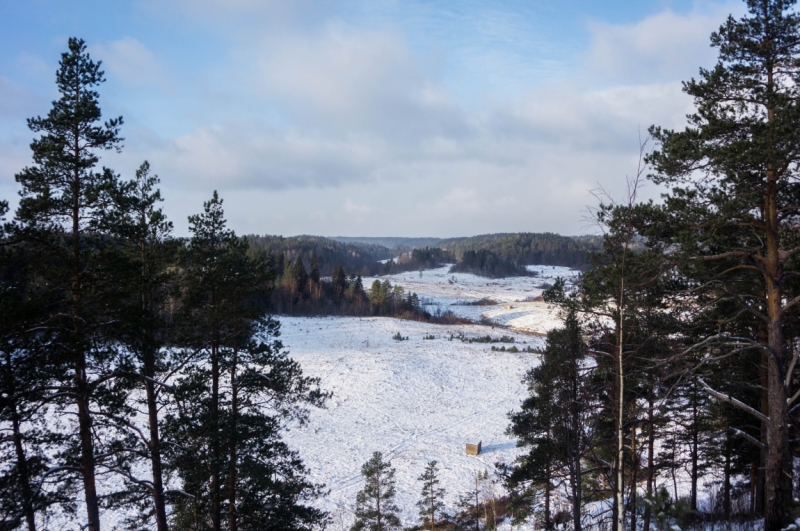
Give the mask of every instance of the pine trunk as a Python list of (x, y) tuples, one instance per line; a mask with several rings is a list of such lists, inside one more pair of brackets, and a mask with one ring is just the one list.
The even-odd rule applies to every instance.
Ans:
[(230, 439), (229, 474), (229, 509), (230, 531), (237, 531), (238, 529), (236, 506), (236, 492), (238, 451), (237, 440), (238, 400), (238, 387), (236, 379), (237, 375), (238, 353), (234, 347), (232, 359), (231, 374), (231, 430), (229, 435)]
[(100, 531), (99, 507), (96, 486), (94, 451), (92, 437), (92, 421), (89, 406), (89, 400), (84, 391), (88, 386), (86, 380), (85, 362), (81, 352), (76, 364), (75, 376), (77, 387), (76, 399), (78, 411), (80, 445), (81, 449), (81, 466), (87, 515), (87, 527), (89, 531)]
[[(653, 490), (654, 468), (654, 444), (655, 440), (654, 431), (654, 411), (653, 386), (651, 380), (651, 386), (650, 393), (648, 397), (648, 445), (647, 468), (646, 489), (648, 500), (652, 500)], [(651, 509), (650, 504), (647, 504), (643, 516), (643, 531), (650, 531)]]
[[(788, 409), (784, 377), (785, 357), (784, 353), (782, 291), (783, 264), (780, 258), (780, 224), (778, 212), (777, 174), (772, 164), (767, 164), (767, 187), (764, 208), (766, 231), (766, 253), (764, 266), (768, 274), (764, 275), (766, 286), (766, 300), (768, 323), (767, 387), (768, 391), (767, 401), (769, 410), (767, 426), (767, 447), (765, 497), (765, 531), (779, 531), (791, 522), (793, 464), (787, 429)], [(772, 69), (769, 68), (768, 87), (773, 88)], [(768, 112), (769, 123), (774, 121), (774, 111), (770, 108)]]
[(158, 531), (168, 531), (163, 482), (163, 466), (161, 457), (160, 438), (158, 422), (158, 407), (156, 399), (156, 393), (154, 381), (155, 373), (153, 353), (145, 353), (145, 373), (147, 377), (145, 381), (150, 437), (149, 445), (153, 483), (153, 498), (157, 528)]
[(22, 441), (22, 436), (20, 428), (20, 421), (16, 406), (17, 405), (13, 405), (12, 414), (12, 421), (13, 439), (17, 460), (18, 478), (18, 482), (23, 501), (23, 509), (28, 531), (36, 531), (34, 510), (33, 503), (33, 497), (28, 470), (28, 465)]
[(211, 478), (211, 491), (212, 527), (213, 531), (221, 531), (221, 497), (220, 472), (221, 446), (219, 424), (220, 417), (219, 406), (219, 386), (220, 382), (219, 353), (219, 347), (216, 340), (212, 346), (211, 356), (212, 360), (212, 386), (211, 409), (212, 439), (211, 443), (212, 449)]

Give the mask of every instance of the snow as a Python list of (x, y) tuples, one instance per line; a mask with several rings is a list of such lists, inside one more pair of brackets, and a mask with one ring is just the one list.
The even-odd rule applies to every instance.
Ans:
[[(446, 490), (446, 503), (451, 509), (474, 482), (476, 473), (487, 471), (495, 476), (497, 462), (511, 462), (520, 453), (515, 441), (504, 433), (509, 423), (507, 414), (518, 407), (526, 392), (521, 380), (526, 372), (540, 361), (538, 354), (491, 351), (491, 344), (462, 342), (449, 336), (463, 334), (468, 337), (513, 335), (518, 348), (543, 345), (542, 335), (559, 324), (556, 307), (533, 299), (558, 277), (574, 279), (577, 273), (564, 267), (529, 266), (538, 276), (489, 279), (469, 274), (449, 274), (449, 266), (422, 272), (410, 272), (380, 277), (419, 295), (430, 311), (447, 311), (474, 320), (498, 324), (509, 328), (494, 328), (490, 325), (439, 325), (384, 318), (281, 318), (283, 339), (292, 358), (298, 361), (307, 375), (319, 377), (323, 388), (334, 393), (326, 410), (313, 410), (306, 426), (292, 425), (284, 436), (291, 447), (299, 452), (314, 482), (325, 483), (330, 492), (315, 504), (333, 515), (334, 527), (349, 528), (357, 492), (364, 486), (360, 468), (377, 450), (383, 453), (397, 470), (397, 501), (404, 525), (416, 524), (420, 485), (417, 479), (428, 461), (437, 460), (441, 471), (441, 484)], [(465, 455), (465, 443), (483, 442), (483, 451), (477, 456)], [(484, 298), (498, 302), (490, 306), (467, 305)], [(375, 279), (366, 277), (363, 284), (368, 288)], [(409, 341), (391, 339), (398, 332)], [(431, 334), (434, 340), (422, 339)], [(496, 485), (498, 495), (503, 487)]]
[[(543, 341), (539, 337), (476, 325), (445, 326), (386, 318), (282, 318), (282, 336), (291, 356), (301, 364), (306, 374), (322, 378), (321, 387), (334, 393), (326, 410), (314, 410), (306, 426), (292, 426), (284, 438), (299, 452), (315, 482), (325, 483), (330, 492), (317, 506), (350, 521), (357, 491), (364, 487), (360, 469), (375, 451), (381, 451), (397, 470), (397, 503), (401, 508), (404, 525), (415, 523), (420, 486), (417, 480), (427, 462), (434, 459), (440, 463), (442, 485), (447, 491), (447, 504), (453, 508), (458, 497), (467, 491), (476, 474), (487, 469), (492, 476), (497, 461), (511, 462), (517, 454), (516, 442), (504, 433), (508, 425), (507, 413), (517, 408), (526, 390), (521, 380), (527, 370), (538, 363), (539, 355), (527, 353), (492, 352), (489, 344), (449, 340), (450, 334), (464, 333), (467, 337), (513, 335), (518, 344), (540, 346)], [(466, 456), (465, 443), (483, 442), (483, 450), (479, 456)], [(397, 331), (409, 341), (392, 340)], [(422, 339), (431, 334), (437, 339)]]
[[(533, 301), (560, 276), (569, 282), (577, 278), (578, 272), (565, 267), (553, 266), (526, 266), (536, 277), (512, 277), (501, 279), (491, 279), (467, 273), (449, 273), (450, 265), (435, 269), (421, 272), (408, 272), (378, 277), (381, 281), (387, 279), (393, 284), (402, 286), (405, 290), (417, 293), (425, 304), (426, 309), (432, 313), (450, 311), (457, 316), (478, 322), (482, 319), (520, 331), (543, 334), (560, 324), (556, 308), (541, 301)], [(483, 299), (489, 299), (498, 303), (490, 306), (469, 304)], [(367, 289), (376, 278), (363, 278), (364, 285)]]

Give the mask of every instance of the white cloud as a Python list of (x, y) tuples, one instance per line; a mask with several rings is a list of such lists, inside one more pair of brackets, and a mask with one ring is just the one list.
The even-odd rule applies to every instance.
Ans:
[(695, 75), (699, 66), (710, 67), (715, 62), (716, 52), (710, 46), (709, 37), (712, 31), (716, 31), (730, 13), (742, 11), (741, 2), (729, 3), (720, 5), (706, 5), (687, 14), (677, 14), (669, 9), (633, 24), (619, 25), (596, 22), (590, 24), (589, 28), (592, 35), (592, 41), (586, 66), (607, 79), (646, 82), (682, 79)]
[(129, 86), (165, 86), (165, 78), (164, 73), (154, 53), (137, 39), (130, 37), (125, 38), (107, 43), (90, 47), (90, 53), (103, 61), (103, 67), (116, 78)]
[[(600, 184), (613, 192), (624, 187), (624, 177), (637, 169), (638, 135), (654, 124), (680, 128), (693, 104), (681, 91), (679, 81), (695, 73), (698, 66), (714, 61), (707, 37), (725, 19), (726, 9), (709, 7), (684, 15), (666, 11), (631, 25), (592, 24), (586, 68), (565, 81), (527, 85), (519, 91), (495, 90), (463, 102), (441, 72), (449, 66), (446, 49), (435, 62), (421, 53), (400, 26), (357, 26), (316, 8), (305, 14), (303, 5), (287, 1), (175, 0), (186, 24), (206, 18), (218, 38), (219, 56), (191, 64), (191, 77), (160, 65), (177, 63), (176, 59), (157, 55), (136, 38), (128, 37), (96, 46), (90, 51), (104, 62), (109, 77), (121, 81), (118, 95), (137, 113), (123, 131), (127, 145), (122, 155), (108, 154), (108, 165), (129, 176), (145, 157), (162, 177), (168, 210), (180, 229), (184, 216), (199, 210), (214, 188), (224, 195), (232, 226), (241, 232), (353, 234), (357, 233), (463, 235), (498, 231), (547, 230), (570, 233), (582, 232), (581, 210), (593, 200), (588, 191)], [(504, 83), (503, 71), (525, 59), (517, 47), (510, 52), (484, 39), (487, 49), (475, 51), (479, 61), (490, 61), (497, 85)], [(15, 107), (0, 100), (0, 118)], [(539, 69), (548, 59), (539, 55), (530, 62)], [(0, 77), (0, 95), (13, 92)], [(14, 153), (0, 137), (0, 153)], [(467, 60), (460, 54), (458, 68)]]
[(285, 106), (299, 123), (339, 131), (366, 130), (379, 131), (386, 136), (418, 135), (436, 131), (452, 134), (464, 129), (463, 118), (452, 102), (445, 87), (435, 81), (433, 73), (424, 71), (410, 51), (402, 35), (386, 31), (365, 31), (332, 21), (318, 34), (309, 35), (304, 33), (264, 37), (253, 51), (244, 52), (242, 65), (252, 62), (256, 70), (255, 86), (259, 87), (259, 96), (272, 103)]

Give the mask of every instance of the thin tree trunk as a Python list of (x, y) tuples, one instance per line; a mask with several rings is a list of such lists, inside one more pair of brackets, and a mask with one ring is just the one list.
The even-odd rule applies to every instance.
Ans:
[(698, 420), (697, 397), (697, 392), (695, 388), (692, 395), (691, 450), (691, 460), (690, 477), (691, 481), (690, 494), (690, 508), (693, 513), (697, 513), (697, 493), (699, 474), (699, 458), (698, 454), (699, 450), (699, 431)]
[(546, 469), (545, 499), (545, 529), (549, 531), (552, 527), (550, 508), (551, 485), (550, 482), (550, 471), (549, 466)]
[(636, 509), (637, 497), (637, 474), (638, 464), (636, 442), (636, 424), (634, 422), (631, 428), (631, 453), (632, 457), (631, 478), (630, 504), (631, 510), (631, 531), (636, 531), (637, 527), (637, 513)]
[(724, 475), (723, 498), (723, 515), (726, 522), (730, 525), (731, 515), (731, 452), (732, 454), (730, 435), (730, 431), (726, 430), (725, 452)]
[(623, 329), (624, 307), (624, 276), (621, 280), (619, 308), (619, 322), (617, 328), (617, 360), (616, 390), (617, 394), (616, 429), (616, 456), (615, 461), (616, 473), (615, 496), (614, 504), (616, 508), (616, 518), (615, 527), (616, 531), (624, 531), (624, 480), (623, 476), (624, 442), (623, 422), (624, 418), (624, 383), (623, 360)]
[(475, 481), (475, 531), (480, 531), (479, 518), (479, 482), (478, 475), (476, 472)]
[(572, 426), (571, 430), (573, 434), (572, 465), (573, 471), (572, 475), (573, 479), (573, 523), (574, 531), (581, 531), (582, 525), (581, 518), (582, 496), (582, 472), (581, 457), (583, 441), (582, 434), (582, 421), (580, 413), (580, 403), (582, 398), (579, 394), (579, 366), (575, 350), (573, 347), (572, 352), (572, 372), (571, 376), (572, 390), (571, 402), (572, 416), (571, 422)]
[(232, 358), (231, 375), (231, 431), (229, 435), (230, 440), (229, 489), (229, 507), (230, 531), (238, 531), (238, 521), (236, 509), (237, 456), (238, 449), (237, 443), (238, 397), (238, 385), (236, 380), (237, 376), (238, 352), (234, 347)]
[[(18, 482), (23, 501), (23, 509), (25, 516), (28, 531), (35, 531), (35, 514), (33, 504), (33, 495), (31, 486), (27, 460), (23, 444), (23, 437), (21, 431), (21, 419), (16, 402), (11, 402), (12, 436), (17, 460)], [(6, 349), (5, 356), (5, 363), (8, 368), (6, 375), (6, 386), (9, 396), (13, 397), (16, 393), (16, 388), (12, 371), (12, 364), (11, 353)]]
[(381, 508), (380, 506), (381, 496), (380, 488), (381, 484), (380, 468), (379, 466), (375, 476), (376, 486), (376, 511), (377, 525), (376, 529), (379, 531), (383, 531)]
[(12, 425), (14, 445), (17, 459), (18, 481), (20, 487), (23, 500), (23, 509), (25, 516), (28, 531), (36, 531), (35, 516), (33, 504), (33, 495), (31, 487), (27, 461), (22, 441), (22, 436), (20, 428), (20, 421), (17, 409), (16, 404), (12, 404)]
[(212, 436), (211, 490), (212, 518), (212, 527), (213, 531), (221, 531), (221, 497), (220, 472), (221, 450), (219, 419), (219, 382), (220, 378), (219, 357), (219, 345), (216, 339), (212, 345), (211, 358), (212, 356), (212, 388), (211, 407), (212, 427), (213, 431)]
[[(648, 445), (646, 489), (648, 500), (652, 500), (653, 492), (654, 466), (654, 444), (655, 440), (654, 433), (654, 408), (653, 385), (651, 379), (651, 386), (648, 398)], [(650, 504), (647, 504), (643, 516), (643, 531), (650, 531), (651, 509)]]

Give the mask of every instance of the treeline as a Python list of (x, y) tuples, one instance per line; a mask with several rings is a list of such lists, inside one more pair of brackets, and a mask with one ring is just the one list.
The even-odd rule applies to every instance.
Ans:
[[(269, 299), (276, 278), (267, 261), (254, 256), (247, 240), (227, 229), (221, 200), (215, 192), (199, 214), (189, 217), (189, 239), (172, 238), (172, 226), (159, 207), (158, 181), (145, 161), (129, 182), (107, 168), (98, 169), (99, 152), (121, 148), (120, 117), (102, 122), (96, 87), (103, 82), (103, 73), (87, 52), (83, 41), (72, 38), (56, 72), (59, 96), (46, 116), (31, 119), (33, 163), (15, 176), (20, 188), (19, 208), (9, 220), (7, 202), (0, 203), (0, 428), (0, 530), (70, 528), (98, 531), (103, 528), (177, 530), (312, 530), (325, 523), (325, 514), (311, 506), (323, 487), (309, 481), (301, 458), (282, 441), (282, 425), (306, 420), (309, 408), (323, 406), (329, 395), (319, 389), (319, 380), (307, 377), (281, 346), (279, 323), (269, 317)], [(104, 514), (108, 508), (125, 517), (113, 525)]]
[(513, 233), (509, 234), (493, 234), (443, 240), (437, 244), (443, 249), (452, 252), (460, 262), (467, 251), (488, 251), (505, 261), (522, 265), (549, 265), (569, 267), (579, 269), (586, 268), (589, 264), (589, 252), (599, 249), (597, 238), (593, 237), (573, 238), (550, 233)]
[[(341, 265), (348, 271), (365, 276), (376, 276), (381, 270), (382, 265), (379, 261), (392, 258), (394, 254), (386, 247), (379, 245), (363, 243), (344, 243), (324, 237), (303, 235), (292, 237), (247, 235), (252, 254), (265, 259), (272, 256), (274, 260), (279, 260), (282, 255), (284, 262), (294, 262), (299, 256), (307, 267), (311, 267), (312, 254), (317, 259), (317, 266), (321, 275), (327, 277), (331, 276), (335, 268)], [(281, 265), (276, 262), (276, 267), (282, 271)]]
[(299, 236), (292, 237), (248, 235), (252, 255), (275, 260), (282, 255), (285, 262), (294, 262), (299, 256), (307, 268), (311, 267), (312, 254), (316, 257), (321, 276), (330, 277), (335, 267), (342, 265), (347, 270), (366, 277), (437, 268), (445, 264), (458, 264), (452, 271), (467, 272), (491, 278), (526, 275), (525, 265), (556, 265), (584, 269), (589, 265), (589, 252), (598, 248), (600, 239), (594, 236), (567, 237), (549, 233), (515, 233), (511, 234), (497, 234), (444, 240), (435, 238), (375, 238)]
[(451, 273), (459, 272), (466, 273), (470, 273), (490, 278), (503, 278), (511, 276), (525, 276), (530, 274), (525, 267), (512, 260), (504, 258), (494, 252), (484, 249), (479, 250), (467, 250), (463, 252), (459, 261), (450, 268)]
[[(521, 513), (539, 519), (546, 530), (560, 525), (576, 531), (596, 525), (614, 531), (708, 525), (702, 522), (748, 521), (769, 531), (794, 528), (800, 509), (797, 463), (800, 451), (800, 246), (797, 221), (800, 217), (800, 110), (796, 80), (800, 74), (800, 20), (791, 2), (750, 0), (745, 18), (729, 18), (711, 38), (720, 55), (717, 65), (684, 85), (685, 92), (695, 100), (696, 113), (689, 116), (690, 125), (682, 131), (649, 128), (656, 147), (648, 152), (645, 144), (638, 173), (628, 181), (629, 194), (623, 202), (600, 205), (595, 218), (606, 235), (575, 291), (566, 290), (563, 280), (545, 294), (545, 300), (562, 305), (565, 327), (549, 332), (542, 362), (525, 377), (529, 393), (511, 419), (510, 431), (525, 450), (506, 472), (511, 501)], [(644, 173), (667, 190), (658, 204), (636, 200)]]
[(330, 280), (322, 278), (315, 254), (312, 253), (310, 273), (306, 268), (299, 256), (294, 262), (286, 262), (280, 258), (284, 255), (271, 255), (268, 260), (274, 273), (274, 280), (269, 299), (269, 308), (271, 312), (277, 314), (311, 316), (316, 315), (379, 316), (388, 316), (413, 320), (429, 321), (434, 318), (422, 307), (419, 297), (414, 293), (405, 291), (401, 286), (391, 284), (389, 280), (374, 280), (369, 289), (365, 290), (360, 275), (346, 275), (344, 267), (340, 265), (334, 268)]
[(335, 236), (330, 239), (345, 243), (350, 243), (358, 245), (375, 245), (385, 247), (393, 252), (405, 252), (415, 248), (436, 247), (442, 240), (441, 238), (425, 237), (353, 237)]
[(401, 253), (396, 260), (392, 259), (385, 263), (380, 271), (382, 275), (392, 274), (410, 271), (415, 271), (432, 269), (440, 267), (446, 264), (455, 262), (455, 258), (453, 254), (436, 247), (427, 247), (419, 249), (414, 249)]

